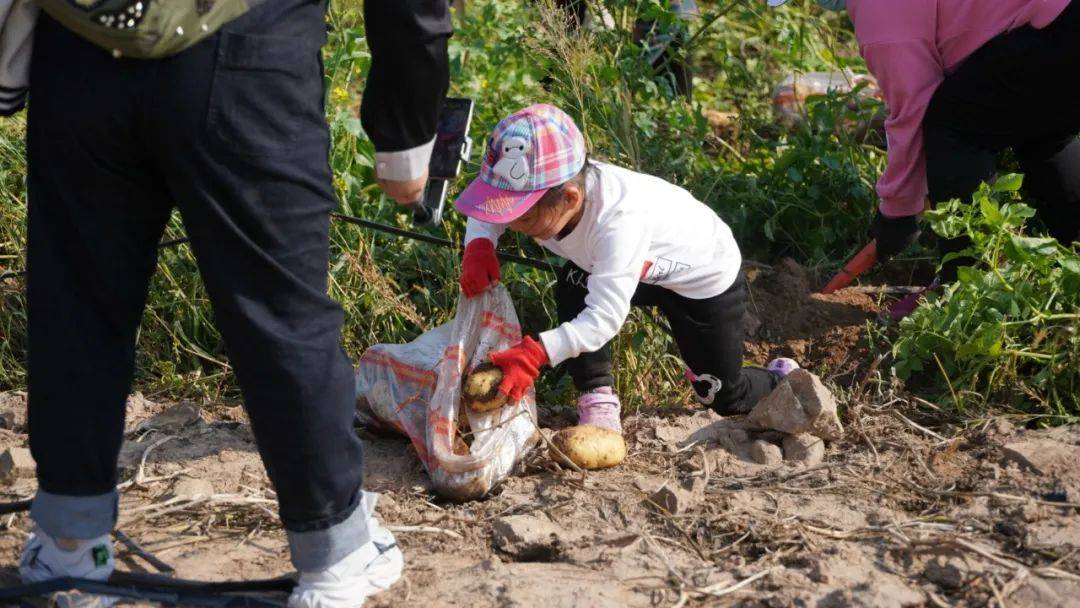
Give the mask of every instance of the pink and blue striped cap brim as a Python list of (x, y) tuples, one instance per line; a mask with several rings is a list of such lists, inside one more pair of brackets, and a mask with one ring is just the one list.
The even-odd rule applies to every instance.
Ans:
[(490, 224), (508, 224), (526, 213), (547, 192), (549, 188), (526, 192), (522, 192), (499, 188), (488, 183), (478, 177), (463, 190), (455, 202), (455, 207), (465, 215)]
[(501, 224), (510, 223), (525, 213), (551, 188), (567, 182), (579, 173), (584, 165), (586, 156), (584, 138), (572, 119), (556, 107), (546, 104), (537, 104), (523, 109), (502, 120), (494, 129), (477, 177), (459, 196), (455, 203), (456, 208), (466, 215), (488, 223)]

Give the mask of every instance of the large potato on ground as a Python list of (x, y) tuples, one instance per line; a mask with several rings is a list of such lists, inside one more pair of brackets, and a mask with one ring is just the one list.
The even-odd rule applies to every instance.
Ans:
[(498, 390), (503, 378), (502, 370), (497, 366), (488, 362), (479, 365), (466, 377), (463, 386), (462, 393), (464, 402), (472, 410), (478, 412), (486, 412), (495, 410), (507, 404), (507, 396)]
[[(616, 466), (624, 461), (627, 451), (626, 444), (621, 434), (608, 429), (587, 425), (568, 428), (558, 432), (552, 439), (554, 446), (571, 461), (579, 467), (585, 469), (600, 469)], [(558, 453), (551, 453), (552, 458), (558, 462), (565, 462)]]

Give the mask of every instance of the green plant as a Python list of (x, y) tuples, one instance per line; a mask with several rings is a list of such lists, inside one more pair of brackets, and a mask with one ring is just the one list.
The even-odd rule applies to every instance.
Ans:
[(25, 386), (25, 374), (23, 349), (25, 342), (26, 325), (24, 285), (20, 272), (24, 266), (23, 245), (25, 241), (25, 225), (26, 210), (23, 184), (25, 172), (24, 123), (22, 117), (0, 121), (0, 389)]
[(721, 213), (735, 228), (738, 241), (760, 257), (790, 256), (808, 263), (834, 263), (846, 259), (854, 245), (864, 245), (871, 214), (877, 203), (873, 182), (884, 159), (884, 152), (855, 133), (848, 125), (869, 120), (880, 104), (862, 101), (856, 92), (811, 99), (807, 106), (807, 121), (789, 132), (770, 136), (754, 134), (746, 135), (753, 141), (737, 171), (719, 174), (710, 196)]
[(977, 190), (971, 205), (954, 200), (926, 214), (934, 231), (944, 238), (969, 237), (970, 245), (962, 251), (945, 257), (962, 261), (958, 280), (939, 295), (933, 295), (899, 326), (899, 336), (893, 346), (899, 376), (920, 378), (943, 392), (942, 399), (961, 412), (998, 402), (1024, 412), (1066, 420), (1080, 417), (1080, 255), (1052, 239), (1027, 235), (1025, 222), (1036, 213), (1018, 200), (1022, 176), (1011, 174)]

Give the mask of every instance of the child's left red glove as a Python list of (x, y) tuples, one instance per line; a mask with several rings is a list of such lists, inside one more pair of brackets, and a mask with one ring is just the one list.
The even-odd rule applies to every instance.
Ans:
[(518, 343), (512, 347), (489, 355), (491, 361), (503, 371), (503, 379), (499, 387), (499, 391), (507, 396), (512, 403), (520, 400), (534, 383), (540, 372), (540, 368), (549, 363), (549, 358), (543, 345), (527, 335)]

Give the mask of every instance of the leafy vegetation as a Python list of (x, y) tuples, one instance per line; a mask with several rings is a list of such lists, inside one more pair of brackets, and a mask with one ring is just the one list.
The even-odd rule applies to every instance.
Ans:
[(900, 335), (894, 346), (898, 373), (905, 378), (919, 373), (942, 392), (944, 401), (961, 410), (990, 403), (1007, 405), (1026, 413), (1063, 419), (1076, 418), (1080, 379), (1080, 255), (1050, 238), (1027, 235), (1025, 226), (1035, 211), (1017, 200), (1022, 176), (1006, 175), (991, 186), (983, 185), (969, 204), (953, 200), (926, 215), (935, 232), (945, 238), (969, 237), (971, 246), (948, 257), (971, 264), (959, 267), (959, 279), (941, 294), (933, 296), (900, 324)]
[[(549, 0), (468, 0), (465, 15), (457, 15), (450, 47), (452, 94), (477, 100), (473, 134), (479, 150), (487, 133), (505, 115), (530, 103), (550, 102), (566, 109), (580, 124), (594, 154), (680, 184), (718, 211), (733, 228), (747, 258), (769, 261), (787, 255), (829, 273), (864, 244), (875, 201), (873, 184), (886, 158), (875, 134), (848, 127), (869, 120), (881, 107), (855, 94), (830, 96), (810, 102), (804, 126), (780, 128), (769, 99), (774, 86), (791, 73), (848, 68), (865, 73), (846, 16), (821, 11), (812, 0), (794, 1), (777, 11), (756, 0), (700, 1), (702, 17), (686, 24), (682, 45), (670, 59), (694, 65), (693, 101), (678, 96), (670, 75), (649, 65), (645, 46), (633, 37), (634, 22), (645, 17), (670, 27), (681, 23), (662, 0), (604, 0), (590, 2), (592, 25), (572, 34)], [(1014, 193), (989, 193), (988, 199), (1011, 198), (998, 208), (1004, 222), (990, 226), (966, 206), (949, 207), (959, 220), (935, 219), (949, 230), (975, 230), (992, 236), (973, 245), (984, 262), (902, 328), (896, 349), (900, 373), (936, 384), (942, 379), (938, 362), (926, 354), (937, 353), (961, 408), (1002, 397), (1004, 386), (1024, 387), (1008, 404), (1058, 404), (1075, 389), (1076, 337), (1063, 315), (1076, 313), (1076, 290), (1067, 251), (1038, 244), (1017, 248), (1011, 238), (1023, 239)], [(332, 227), (331, 294), (346, 310), (345, 348), (354, 358), (374, 342), (404, 342), (450, 318), (456, 305), (459, 252), (338, 223)], [(139, 389), (175, 397), (236, 398), (235, 382), (190, 250), (183, 246), (162, 250), (140, 335), (137, 380)], [(356, 116), (369, 62), (360, 0), (331, 2), (329, 42), (324, 50), (328, 117), (333, 138), (332, 164), (342, 212), (410, 229), (409, 217), (380, 193), (374, 180), (374, 151)], [(667, 403), (688, 397), (675, 350), (651, 313), (636, 310), (615, 344), (618, 389), (629, 407)], [(0, 122), (0, 273), (23, 268), (25, 202), (21, 118)], [(0, 390), (24, 386), (25, 305), (20, 277), (0, 279)], [(550, 274), (505, 263), (502, 270), (527, 332), (546, 330), (555, 320)], [(1000, 314), (1001, 351), (995, 355), (947, 350), (926, 336), (939, 332), (955, 344), (965, 344), (964, 332), (989, 325)], [(1017, 314), (967, 290), (987, 274), (1001, 273), (1014, 287)], [(569, 402), (569, 378), (549, 372), (539, 387), (542, 402)], [(532, 241), (507, 235), (501, 247), (534, 257), (546, 256)], [(452, 211), (439, 233), (457, 244), (463, 235), (464, 219)], [(722, 130), (709, 122), (710, 111), (732, 112), (738, 119)], [(1074, 376), (1065, 385), (1056, 372), (1072, 361)], [(177, 217), (164, 238), (184, 236)], [(461, 188), (476, 172), (473, 162), (456, 186)], [(1072, 348), (1065, 357), (1052, 349)]]

